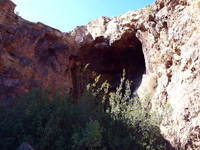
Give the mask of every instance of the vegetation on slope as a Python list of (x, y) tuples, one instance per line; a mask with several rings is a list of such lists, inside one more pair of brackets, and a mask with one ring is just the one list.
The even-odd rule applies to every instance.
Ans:
[(55, 89), (45, 89), (35, 88), (32, 91), (17, 98), (16, 106), (12, 109), (5, 108), (1, 108), (0, 119), (0, 146), (2, 150), (9, 150), (16, 149), (24, 141), (28, 142), (38, 150), (65, 150), (78, 149), (83, 150), (87, 149), (92, 150), (98, 149), (109, 150), (130, 150), (128, 149), (140, 150), (167, 149), (166, 141), (161, 136), (158, 125), (159, 125), (161, 117), (150, 111), (145, 103), (142, 103), (140, 99), (136, 96), (133, 98), (130, 88), (130, 82), (125, 80), (125, 74), (124, 74), (118, 87), (115, 92), (109, 92), (109, 84), (106, 82), (97, 87), (98, 77), (93, 84), (89, 84), (87, 90), (81, 93), (77, 99), (73, 98), (72, 93), (63, 93), (63, 91), (55, 91)]

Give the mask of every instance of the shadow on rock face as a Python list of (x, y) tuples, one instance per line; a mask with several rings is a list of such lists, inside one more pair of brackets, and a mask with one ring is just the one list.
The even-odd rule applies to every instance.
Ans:
[[(127, 39), (123, 39), (123, 38), (109, 46), (108, 42), (102, 37), (97, 38), (90, 46), (86, 45), (82, 47), (82, 55), (80, 59), (81, 60), (83, 65), (89, 64), (88, 69), (90, 72), (94, 72), (101, 75), (100, 82), (101, 83), (102, 83), (107, 80), (111, 84), (110, 89), (114, 91), (119, 84), (122, 76), (124, 68), (126, 72), (126, 79), (133, 82), (132, 83), (132, 88), (131, 86), (132, 91), (135, 91), (141, 83), (142, 77), (146, 70), (145, 65), (145, 61), (142, 49), (142, 45), (140, 41), (134, 36), (131, 37)], [(77, 72), (75, 68), (72, 72)], [(90, 81), (91, 77), (89, 77)], [(76, 84), (74, 81), (74, 85)], [(78, 73), (73, 73), (76, 74)]]

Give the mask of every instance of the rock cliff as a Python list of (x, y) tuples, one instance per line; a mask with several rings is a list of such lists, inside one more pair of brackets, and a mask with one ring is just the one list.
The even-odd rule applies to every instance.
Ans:
[[(200, 146), (200, 92), (199, 88), (200, 74), (200, 61), (199, 56), (200, 42), (200, 1), (196, 0), (156, 0), (151, 6), (149, 5), (142, 9), (126, 13), (113, 18), (105, 17), (101, 17), (91, 22), (84, 26), (80, 26), (71, 31), (64, 33), (40, 23), (33, 23), (25, 20), (15, 14), (14, 13), (15, 4), (8, 0), (2, 0), (0, 3), (0, 102), (5, 103), (12, 99), (12, 96), (19, 92), (26, 92), (35, 86), (50, 87), (61, 87), (67, 90), (71, 88), (76, 88), (76, 76), (78, 68), (89, 64), (88, 71), (94, 71), (102, 75), (102, 80), (107, 79), (111, 84), (114, 89), (119, 82), (123, 68), (127, 71), (126, 77), (133, 81), (133, 90), (137, 90), (140, 98), (144, 99), (151, 98), (151, 108), (161, 113), (165, 113), (167, 118), (160, 127), (163, 134), (176, 149), (198, 149)], [(166, 112), (165, 107), (169, 106), (171, 111)]]
[(72, 40), (59, 31), (51, 28), (41, 23), (33, 23), (29, 22), (14, 14), (14, 9), (15, 5), (10, 1), (0, 1), (1, 10), (0, 8), (0, 12), (0, 51), (0, 93), (1, 97), (11, 97), (19, 92), (25, 92), (36, 85), (44, 87), (50, 86), (65, 85), (72, 86), (69, 60), (73, 53), (74, 45)]

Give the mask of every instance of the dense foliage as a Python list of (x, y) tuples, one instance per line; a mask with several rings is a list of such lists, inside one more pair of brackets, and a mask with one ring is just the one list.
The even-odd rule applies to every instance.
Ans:
[(71, 93), (67, 94), (51, 89), (45, 90), (38, 88), (34, 89), (30, 92), (22, 96), (18, 97), (16, 106), (11, 109), (5, 108), (1, 108), (0, 117), (0, 146), (2, 150), (15, 150), (23, 142), (28, 142), (38, 150), (72, 150), (70, 149), (83, 150), (85, 149), (90, 150), (100, 149), (105, 150), (127, 150), (131, 149), (138, 150), (166, 149), (166, 143), (160, 134), (159, 127), (158, 129), (159, 120), (157, 116), (149, 111), (147, 107), (143, 107), (143, 105), (136, 95), (134, 99), (131, 97), (130, 84), (123, 76), (121, 83), (115, 92), (108, 92), (109, 85), (105, 83), (97, 89), (95, 84), (89, 86), (88, 90), (84, 91), (77, 99), (74, 99)]

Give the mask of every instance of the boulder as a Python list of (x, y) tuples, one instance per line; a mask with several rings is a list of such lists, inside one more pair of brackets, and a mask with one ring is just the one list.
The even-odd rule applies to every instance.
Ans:
[(34, 150), (31, 145), (30, 146), (27, 142), (23, 142), (18, 148), (17, 150)]

